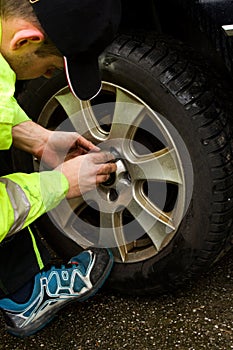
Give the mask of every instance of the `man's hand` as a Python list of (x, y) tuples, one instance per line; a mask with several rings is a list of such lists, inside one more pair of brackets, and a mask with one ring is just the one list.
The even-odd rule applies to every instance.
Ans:
[(89, 141), (75, 132), (51, 131), (46, 129), (32, 121), (27, 121), (13, 127), (12, 130), (13, 140), (14, 146), (20, 149), (32, 154), (48, 166), (54, 168), (66, 160), (86, 153), (90, 151), (99, 151), (99, 148), (95, 146)]
[(53, 168), (66, 161), (75, 157), (86, 154), (91, 151), (99, 152), (97, 151), (101, 150), (89, 141), (77, 133), (75, 132), (71, 132), (55, 131), (51, 133), (47, 143), (37, 154), (37, 157), (44, 163), (49, 166)]
[(91, 190), (95, 189), (97, 185), (104, 182), (108, 180), (111, 173), (116, 171), (117, 167), (115, 163), (111, 163), (111, 160), (114, 160), (114, 156), (110, 153), (104, 152), (94, 152), (88, 154), (77, 157), (67, 161), (55, 169), (63, 173), (66, 177), (69, 183), (69, 190), (67, 194), (67, 198), (69, 199), (77, 197)]

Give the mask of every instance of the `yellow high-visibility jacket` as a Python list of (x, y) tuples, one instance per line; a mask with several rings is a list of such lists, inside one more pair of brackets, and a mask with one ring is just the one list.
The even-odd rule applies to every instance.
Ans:
[[(26, 174), (22, 173), (9, 174), (0, 178), (0, 243), (6, 236), (16, 232), (27, 226), (44, 213), (58, 205), (65, 196), (69, 186), (66, 177), (58, 171), (46, 171), (46, 172)], [(30, 120), (18, 104), (14, 97), (16, 77), (17, 76), (0, 53), (0, 150), (4, 150), (9, 149), (12, 143), (12, 127), (20, 123)], [(0, 43), (1, 41), (1, 19), (0, 21)]]

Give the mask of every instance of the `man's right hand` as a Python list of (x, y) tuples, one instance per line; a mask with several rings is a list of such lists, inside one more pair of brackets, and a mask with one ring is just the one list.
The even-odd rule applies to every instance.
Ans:
[(109, 152), (94, 152), (82, 155), (67, 161), (62, 164), (54, 169), (63, 173), (66, 177), (69, 183), (69, 190), (67, 194), (67, 198), (69, 199), (77, 197), (87, 192), (96, 188), (96, 186), (108, 180), (111, 173), (116, 171), (117, 167), (115, 163), (111, 163), (112, 160), (114, 160), (114, 156)]

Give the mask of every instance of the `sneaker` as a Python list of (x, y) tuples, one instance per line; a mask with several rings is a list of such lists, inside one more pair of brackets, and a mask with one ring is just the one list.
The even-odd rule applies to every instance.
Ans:
[(113, 258), (111, 252), (107, 249), (89, 248), (71, 259), (69, 263), (58, 268), (54, 266), (47, 271), (43, 271), (35, 276), (34, 288), (29, 301), (24, 304), (19, 304), (8, 298), (0, 299), (0, 309), (2, 310), (6, 324), (7, 331), (12, 334), (21, 337), (29, 336), (41, 329), (52, 320), (56, 313), (69, 303), (75, 301), (83, 301), (94, 295), (103, 284), (110, 273), (113, 263)]

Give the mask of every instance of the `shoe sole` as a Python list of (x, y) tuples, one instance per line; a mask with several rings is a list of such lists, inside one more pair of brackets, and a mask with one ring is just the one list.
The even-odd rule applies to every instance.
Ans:
[(65, 307), (74, 302), (82, 302), (86, 300), (90, 297), (95, 295), (102, 286), (108, 277), (111, 271), (114, 261), (113, 257), (111, 252), (109, 252), (110, 259), (108, 264), (103, 274), (102, 274), (100, 279), (98, 280), (93, 288), (85, 293), (80, 297), (74, 297), (73, 299), (69, 300), (63, 304), (60, 305), (56, 308), (54, 308), (49, 312), (44, 315), (43, 315), (31, 325), (29, 325), (22, 329), (16, 329), (12, 327), (6, 326), (6, 328), (7, 332), (11, 334), (20, 338), (24, 338), (33, 335), (42, 329), (46, 326), (53, 320), (57, 313), (63, 309)]

